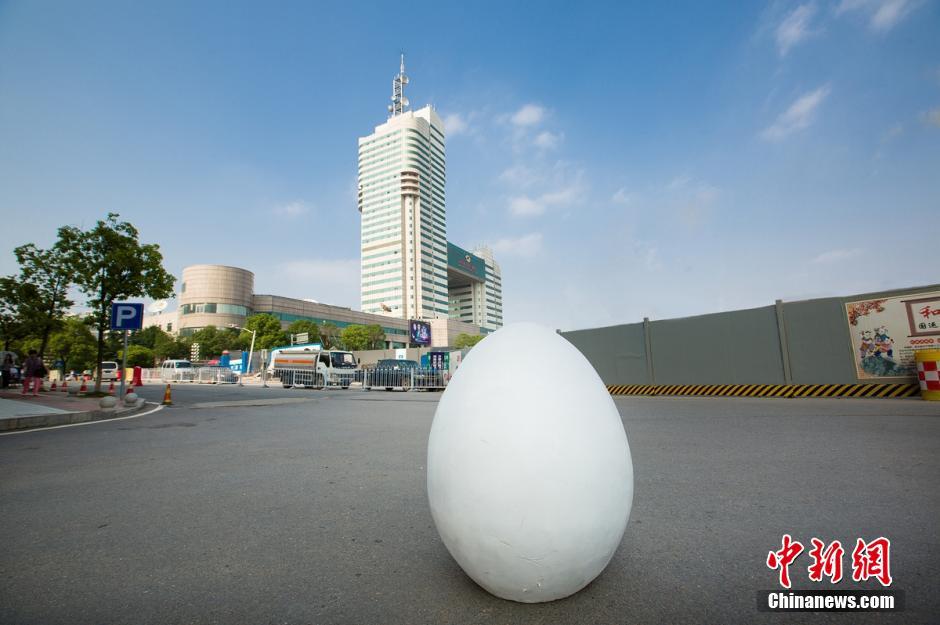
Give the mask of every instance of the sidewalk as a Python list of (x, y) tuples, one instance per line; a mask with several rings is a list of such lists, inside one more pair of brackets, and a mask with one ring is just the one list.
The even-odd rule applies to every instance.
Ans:
[(0, 432), (100, 420), (132, 414), (142, 409), (137, 407), (125, 407), (119, 403), (115, 409), (101, 409), (99, 403), (101, 398), (71, 396), (67, 393), (56, 391), (40, 392), (37, 397), (30, 395), (24, 396), (18, 389), (0, 391)]

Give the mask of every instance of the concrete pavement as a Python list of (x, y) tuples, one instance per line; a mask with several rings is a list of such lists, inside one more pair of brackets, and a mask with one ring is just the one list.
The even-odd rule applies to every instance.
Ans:
[[(0, 526), (8, 540), (0, 553), (0, 622), (7, 623), (656, 623), (931, 622), (940, 611), (936, 585), (940, 577), (940, 503), (935, 482), (940, 470), (940, 406), (918, 401), (623, 398), (617, 400), (630, 441), (637, 478), (633, 511), (623, 543), (605, 573), (572, 598), (547, 604), (523, 605), (496, 599), (470, 581), (452, 560), (434, 530), (426, 500), (424, 464), (428, 431), (439, 394), (274, 390), (266, 397), (299, 400), (265, 405), (211, 406), (236, 397), (224, 390), (196, 387), (174, 393), (175, 406), (141, 418), (0, 437)], [(853, 544), (855, 537), (891, 537), (894, 587), (907, 591), (907, 612), (900, 614), (758, 614), (755, 591), (774, 588), (776, 576), (763, 562), (786, 531), (807, 544), (812, 536)], [(791, 569), (795, 587), (809, 587), (803, 559)], [(844, 580), (840, 589), (871, 587)], [(258, 395), (244, 394), (239, 399), (256, 403)]]

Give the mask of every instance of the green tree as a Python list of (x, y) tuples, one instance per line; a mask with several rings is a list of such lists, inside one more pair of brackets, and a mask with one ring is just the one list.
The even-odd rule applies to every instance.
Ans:
[(172, 293), (174, 279), (162, 266), (162, 255), (157, 244), (140, 244), (138, 231), (131, 223), (118, 221), (119, 214), (109, 213), (105, 221), (99, 220), (94, 228), (85, 232), (72, 226), (59, 229), (60, 239), (71, 241), (69, 260), (77, 287), (87, 298), (87, 304), (92, 311), (92, 317), (97, 328), (97, 345), (96, 368), (99, 372), (95, 387), (96, 392), (100, 392), (101, 385), (100, 366), (105, 350), (105, 337), (110, 325), (110, 310), (112, 302), (119, 301), (131, 297), (147, 296), (156, 299), (168, 298)]
[[(126, 367), (132, 367), (139, 366), (145, 368), (153, 367), (155, 363), (155, 355), (152, 349), (139, 345), (128, 345)], [(120, 361), (123, 354), (119, 352), (118, 355)]]
[(62, 327), (51, 335), (48, 344), (48, 351), (54, 359), (62, 361), (64, 371), (76, 370), (81, 371), (94, 368), (95, 363), (96, 347), (95, 337), (85, 320), (75, 317), (69, 317), (64, 320)]
[(368, 349), (384, 349), (385, 347), (386, 338), (385, 333), (381, 326), (377, 324), (373, 324), (371, 325), (365, 326), (367, 332), (369, 345)]
[(44, 355), (51, 333), (61, 327), (63, 317), (73, 303), (68, 297), (71, 273), (69, 247), (74, 242), (68, 230), (60, 228), (58, 241), (51, 249), (43, 250), (31, 243), (14, 248), (14, 254), (20, 267), (19, 276), (6, 278), (1, 291), (6, 302), (3, 308), (17, 316), (22, 324), (21, 333), (38, 339), (37, 349), (40, 356)]
[(340, 337), (340, 330), (333, 322), (328, 322), (320, 325), (320, 340), (324, 349), (331, 349), (339, 343)]
[(190, 344), (194, 342), (199, 343), (200, 347), (200, 360), (206, 360), (220, 356), (224, 350), (230, 350), (239, 349), (241, 337), (237, 330), (230, 328), (220, 329), (210, 325), (203, 328), (194, 333), (191, 338)]
[(1, 277), (0, 282), (0, 336), (3, 342), (3, 350), (8, 351), (13, 349), (28, 333), (28, 327), (26, 321), (19, 315), (19, 303), (22, 298), (21, 293), (22, 287), (14, 277)]
[[(254, 344), (255, 351), (262, 349), (269, 349), (289, 344), (289, 339), (286, 332), (282, 330), (280, 320), (271, 314), (261, 313), (249, 317), (245, 326), (247, 330), (253, 330), (257, 333)], [(249, 350), (252, 339), (252, 332), (242, 331), (238, 340), (243, 350)]]
[(341, 333), (341, 341), (346, 350), (364, 350), (370, 348), (370, 336), (369, 331), (366, 326), (354, 324), (344, 328)]
[(309, 342), (319, 342), (319, 328), (315, 322), (308, 320), (297, 320), (290, 324), (287, 330), (288, 335), (306, 333), (309, 335)]
[(471, 348), (483, 340), (484, 336), (480, 335), (471, 335), (464, 333), (459, 333), (454, 341), (454, 347), (460, 349), (467, 348)]

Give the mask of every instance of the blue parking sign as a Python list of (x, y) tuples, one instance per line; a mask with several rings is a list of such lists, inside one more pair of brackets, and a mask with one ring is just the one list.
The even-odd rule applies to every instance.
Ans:
[(142, 328), (144, 309), (143, 303), (116, 303), (112, 303), (110, 328), (113, 330), (137, 330)]

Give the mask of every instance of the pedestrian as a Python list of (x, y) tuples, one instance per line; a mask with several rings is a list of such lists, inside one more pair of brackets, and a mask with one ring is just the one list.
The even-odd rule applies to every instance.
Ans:
[(11, 353), (6, 353), (3, 358), (3, 360), (0, 364), (0, 374), (2, 374), (2, 388), (4, 389), (9, 388), (11, 376), (11, 371), (14, 365)]
[(33, 397), (38, 396), (38, 392), (42, 384), (43, 379), (47, 373), (46, 369), (41, 360), (38, 356), (36, 350), (29, 350), (27, 358), (23, 365), (23, 386), (22, 395), (28, 395), (30, 387), (33, 386)]

